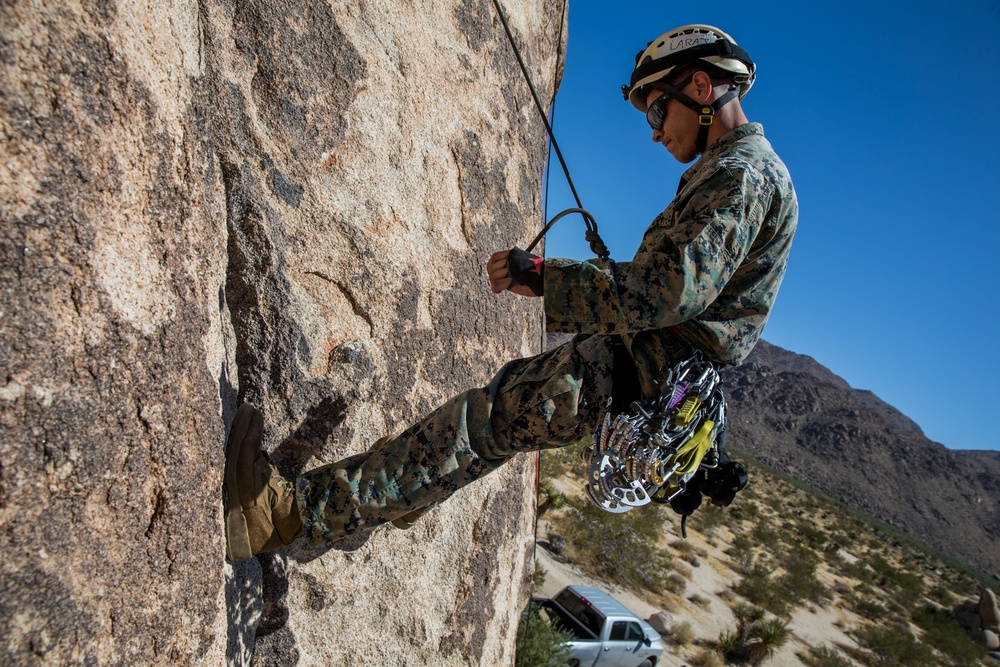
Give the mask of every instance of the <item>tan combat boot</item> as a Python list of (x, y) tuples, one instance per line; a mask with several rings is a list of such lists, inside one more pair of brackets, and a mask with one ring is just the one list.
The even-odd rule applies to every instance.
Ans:
[(226, 502), (225, 521), (227, 560), (234, 561), (248, 559), (253, 555), (285, 546), (302, 535), (302, 522), (291, 483), (282, 477), (261, 451), (263, 424), (262, 414), (252, 406), (245, 404), (240, 406), (233, 421), (226, 447), (226, 463), (223, 484), (223, 497)]

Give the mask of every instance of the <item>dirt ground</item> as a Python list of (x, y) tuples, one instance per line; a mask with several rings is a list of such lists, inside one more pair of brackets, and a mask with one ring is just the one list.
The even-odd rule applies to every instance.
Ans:
[[(720, 548), (710, 546), (702, 536), (692, 531), (688, 538), (694, 545), (709, 554), (692, 573), (683, 597), (669, 596), (669, 609), (656, 602), (657, 595), (630, 590), (592, 578), (573, 565), (559, 558), (539, 544), (535, 558), (546, 571), (545, 583), (533, 594), (550, 598), (565, 586), (574, 584), (592, 586), (605, 590), (644, 620), (663, 610), (678, 623), (689, 622), (698, 641), (707, 642), (716, 641), (721, 633), (734, 630), (737, 625), (728, 602), (721, 597), (739, 577), (730, 568)], [(814, 646), (855, 643), (839, 628), (852, 626), (857, 620), (852, 613), (832, 605), (826, 608), (798, 609), (790, 620), (793, 636), (766, 665), (770, 667), (790, 667), (804, 664), (796, 654)], [(664, 667), (690, 667), (691, 659), (703, 649), (699, 646), (678, 646), (664, 636), (665, 651), (660, 665)], [(539, 527), (539, 540), (546, 543), (548, 526), (543, 522)], [(707, 600), (707, 604), (691, 602), (691, 598)]]

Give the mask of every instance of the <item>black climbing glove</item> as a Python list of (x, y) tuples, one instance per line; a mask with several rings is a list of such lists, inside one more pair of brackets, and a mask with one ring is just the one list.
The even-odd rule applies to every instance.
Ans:
[(541, 296), (544, 292), (544, 259), (514, 246), (509, 252), (507, 259), (507, 266), (512, 282), (508, 288), (518, 285), (525, 285), (537, 296)]

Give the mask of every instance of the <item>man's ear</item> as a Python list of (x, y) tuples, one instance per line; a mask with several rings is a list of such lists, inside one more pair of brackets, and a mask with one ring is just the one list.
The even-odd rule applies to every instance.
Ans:
[(705, 71), (698, 71), (693, 74), (692, 83), (695, 85), (693, 98), (699, 103), (707, 103), (711, 101), (713, 88), (711, 77)]

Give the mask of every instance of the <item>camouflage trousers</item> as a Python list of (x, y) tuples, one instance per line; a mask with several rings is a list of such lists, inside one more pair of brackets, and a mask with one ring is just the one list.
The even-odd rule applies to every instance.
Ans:
[(613, 350), (606, 337), (580, 337), (540, 355), (507, 363), (486, 386), (459, 394), (402, 433), (379, 441), (370, 451), (304, 473), (296, 479), (297, 502), (303, 519), (305, 537), (313, 544), (324, 543), (410, 515), (418, 517), (420, 510), (444, 500), (461, 487), (490, 473), (518, 453), (573, 444), (593, 433), (611, 397)]

